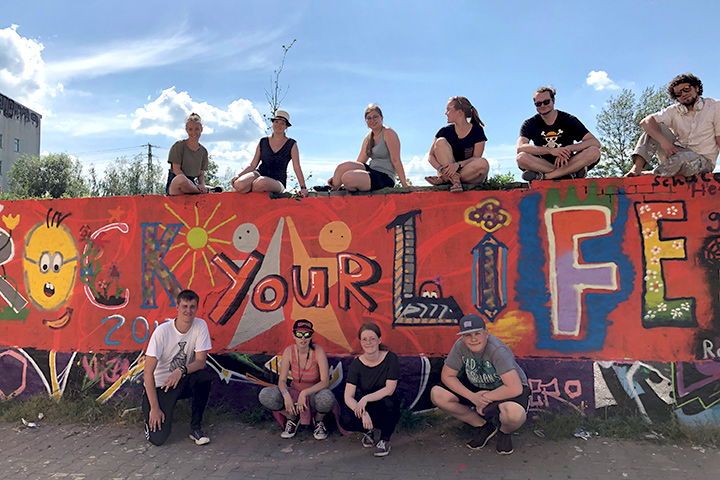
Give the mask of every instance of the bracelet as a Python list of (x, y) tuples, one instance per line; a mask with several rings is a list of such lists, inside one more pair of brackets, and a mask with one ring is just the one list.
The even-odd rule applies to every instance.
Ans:
[(289, 392), (286, 388), (285, 390), (281, 392), (281, 395), (285, 396), (284, 395), (289, 393)]
[(182, 374), (183, 377), (187, 375), (188, 371), (187, 366), (185, 365), (180, 365), (179, 369), (181, 370)]
[(307, 189), (307, 187), (305, 186), (300, 186), (300, 189)]

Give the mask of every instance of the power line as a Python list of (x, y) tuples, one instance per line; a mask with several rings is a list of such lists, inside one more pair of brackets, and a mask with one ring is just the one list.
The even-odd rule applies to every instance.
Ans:
[[(76, 156), (96, 154), (112, 152), (119, 151), (136, 149), (146, 147), (150, 144), (144, 144), (142, 145), (127, 147), (122, 147), (104, 150), (93, 151), (77, 153), (69, 153), (69, 155)], [(162, 148), (157, 146), (152, 146), (155, 148)]]

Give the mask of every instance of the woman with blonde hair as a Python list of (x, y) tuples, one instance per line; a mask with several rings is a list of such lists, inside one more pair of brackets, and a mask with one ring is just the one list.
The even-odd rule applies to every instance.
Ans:
[(206, 187), (205, 182), (205, 173), (208, 168), (209, 157), (206, 148), (199, 143), (199, 139), (203, 130), (202, 120), (199, 114), (192, 112), (186, 120), (186, 131), (188, 135), (187, 139), (178, 141), (171, 147), (168, 157), (170, 168), (166, 185), (166, 195), (198, 194), (211, 192), (222, 192), (222, 187)]
[(486, 159), (482, 157), (487, 138), (483, 130), (484, 125), (475, 109), (466, 97), (456, 96), (448, 101), (445, 114), (449, 125), (440, 129), (436, 135), (430, 150), (428, 158), (429, 162), (437, 171), (437, 176), (429, 176), (425, 179), (433, 185), (440, 185), (451, 182), (450, 192), (459, 192), (463, 190), (462, 183), (481, 183), (485, 181), (489, 169), (489, 165)]
[(394, 187), (396, 174), (404, 188), (408, 186), (400, 156), (400, 143), (397, 133), (391, 128), (383, 125), (383, 116), (380, 107), (376, 104), (370, 104), (365, 111), (365, 118), (367, 125), (371, 130), (364, 140), (361, 151), (356, 161), (350, 161), (342, 163), (336, 168), (332, 178), (327, 181), (333, 191), (343, 187), (349, 191), (370, 191), (390, 187)]

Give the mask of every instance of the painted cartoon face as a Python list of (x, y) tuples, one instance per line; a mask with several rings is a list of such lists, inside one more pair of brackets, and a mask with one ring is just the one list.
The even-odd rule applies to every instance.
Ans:
[(71, 294), (75, 279), (77, 268), (78, 253), (76, 243), (67, 227), (60, 225), (53, 225), (49, 226), (45, 223), (40, 223), (27, 233), (23, 257), (23, 266), (26, 286), (30, 299), (36, 307), (42, 310), (54, 310), (61, 306)]
[(233, 235), (233, 246), (240, 252), (244, 252), (248, 253), (257, 248), (260, 238), (259, 232), (256, 226), (251, 223), (244, 223), (236, 228)]
[(336, 253), (346, 250), (350, 244), (352, 236), (349, 228), (343, 221), (334, 221), (325, 225), (322, 229), (319, 235), (318, 240), (322, 248), (327, 252)]

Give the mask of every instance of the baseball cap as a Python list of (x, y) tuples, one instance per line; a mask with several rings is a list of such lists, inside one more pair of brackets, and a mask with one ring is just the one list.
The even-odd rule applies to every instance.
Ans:
[(476, 314), (467, 314), (461, 318), (459, 323), (460, 331), (457, 335), (461, 335), (485, 329), (486, 327), (485, 322), (482, 317)]

